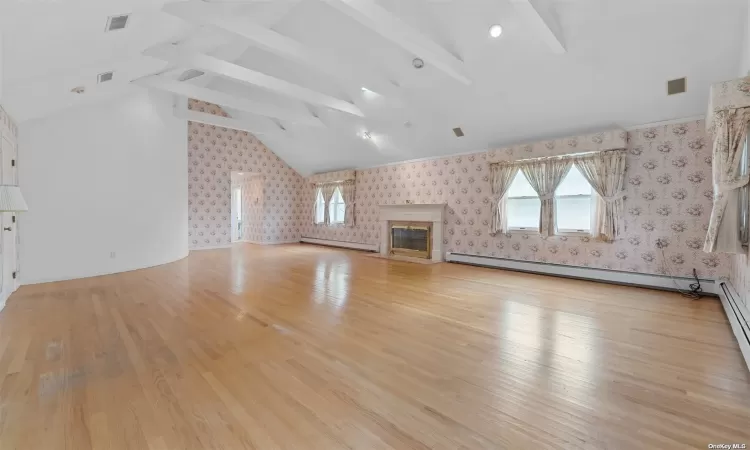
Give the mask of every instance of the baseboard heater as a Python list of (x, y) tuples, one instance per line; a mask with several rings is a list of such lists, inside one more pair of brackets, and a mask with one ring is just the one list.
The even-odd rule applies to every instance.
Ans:
[(750, 313), (746, 307), (737, 301), (739, 298), (730, 284), (722, 282), (720, 285), (721, 290), (719, 296), (733, 332), (741, 350), (742, 354), (749, 369), (750, 369)]
[[(676, 291), (680, 290), (689, 291), (689, 285), (695, 282), (694, 278), (678, 277), (672, 277), (657, 275), (645, 274), (614, 270), (525, 261), (501, 258), (471, 255), (458, 253), (447, 253), (446, 261), (456, 263), (533, 273), (611, 283)], [(703, 293), (711, 295), (719, 295), (719, 287), (715, 280), (707, 279), (700, 280)]]
[(374, 252), (378, 252), (380, 247), (376, 244), (372, 244), (356, 243), (344, 241), (331, 240), (321, 239), (306, 237), (302, 237), (300, 241), (303, 243), (306, 243), (318, 245), (335, 247), (344, 248)]

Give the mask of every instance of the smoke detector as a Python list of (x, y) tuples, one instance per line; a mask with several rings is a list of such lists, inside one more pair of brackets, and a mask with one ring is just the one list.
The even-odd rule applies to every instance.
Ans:
[(113, 73), (114, 72), (110, 71), (109, 72), (105, 72), (98, 75), (98, 83), (102, 83), (110, 81), (113, 79)]
[(85, 91), (85, 87), (81, 86), (79, 86), (72, 89), (71, 90), (72, 93), (79, 94), (83, 94)]
[(418, 58), (414, 58), (412, 62), (413, 67), (417, 69), (420, 69), (424, 67), (424, 61), (420, 58), (416, 57)]
[(108, 17), (107, 24), (105, 30), (107, 32), (119, 30), (124, 29), (127, 25), (129, 18), (129, 14), (120, 15), (112, 16)]

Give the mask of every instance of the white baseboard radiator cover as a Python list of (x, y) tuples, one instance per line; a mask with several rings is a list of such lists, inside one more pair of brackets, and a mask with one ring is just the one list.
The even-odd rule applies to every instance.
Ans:
[(719, 296), (723, 305), (725, 312), (749, 370), (750, 370), (750, 312), (747, 307), (739, 301), (740, 298), (731, 284), (722, 282), (719, 286), (720, 288)]
[[(447, 253), (445, 261), (486, 267), (499, 268), (516, 271), (535, 273), (563, 277), (605, 282), (611, 283), (677, 291), (690, 291), (689, 285), (695, 282), (694, 278), (680, 277), (672, 277), (604, 269), (525, 261), (492, 257), (479, 256), (456, 253)], [(709, 279), (700, 279), (703, 294), (719, 295), (720, 289), (715, 280)]]
[(357, 243), (342, 241), (331, 240), (321, 239), (306, 237), (302, 237), (301, 240), (302, 243), (306, 243), (327, 246), (360, 250), (372, 252), (379, 252), (379, 245), (375, 244), (371, 244)]

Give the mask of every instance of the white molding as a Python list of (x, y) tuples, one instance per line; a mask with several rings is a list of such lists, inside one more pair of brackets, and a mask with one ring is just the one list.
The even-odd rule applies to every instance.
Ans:
[(690, 122), (700, 120), (704, 120), (706, 116), (704, 115), (699, 115), (697, 116), (692, 116), (665, 120), (643, 124), (636, 125), (628, 127), (624, 127), (625, 131), (629, 131), (627, 132), (648, 128), (676, 124)]
[[(581, 279), (670, 290), (689, 290), (689, 286), (694, 280), (690, 278), (677, 277), (673, 278), (667, 276), (637, 273), (577, 266), (570, 266), (546, 263), (524, 261), (492, 257), (476, 256), (454, 253), (447, 253), (446, 261), (489, 267), (564, 277)], [(718, 295), (721, 289), (715, 280), (705, 279), (700, 279), (704, 294)]]
[[(750, 311), (743, 305), (735, 300), (740, 298), (733, 286), (728, 282), (724, 282), (719, 285), (718, 294), (722, 303), (724, 310), (733, 332), (749, 370), (750, 370), (750, 324), (746, 321), (750, 320)], [(727, 296), (723, 289), (721, 289), (721, 284), (729, 291), (730, 297)], [(738, 314), (744, 317), (744, 321), (738, 318)]]
[(379, 252), (379, 245), (375, 244), (354, 243), (352, 242), (340, 241), (321, 239), (306, 237), (302, 237), (301, 240), (302, 243), (306, 243), (327, 246), (346, 248), (358, 250), (362, 250), (372, 252)]
[[(230, 248), (232, 245), (232, 243), (228, 244), (224, 244), (215, 246), (195, 247), (191, 247), (190, 246), (189, 251), (214, 250), (217, 249)], [(235, 242), (239, 242), (241, 241), (237, 241)]]

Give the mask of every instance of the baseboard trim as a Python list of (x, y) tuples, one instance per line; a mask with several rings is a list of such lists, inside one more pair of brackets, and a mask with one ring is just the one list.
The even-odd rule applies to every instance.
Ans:
[(750, 369), (750, 311), (743, 305), (736, 300), (740, 298), (733, 286), (727, 282), (721, 282), (720, 287), (719, 294), (724, 310), (749, 371)]
[(373, 252), (379, 252), (379, 245), (375, 244), (369, 244), (357, 243), (342, 241), (329, 240), (305, 237), (301, 237), (301, 242), (311, 244), (352, 249), (368, 251)]
[(230, 243), (231, 244), (226, 244), (215, 246), (209, 246), (193, 247), (189, 248), (189, 252), (190, 251), (213, 250), (218, 249), (230, 248), (233, 245)]
[[(694, 282), (693, 279), (681, 277), (670, 278), (666, 276), (628, 272), (604, 269), (524, 261), (492, 257), (479, 256), (454, 253), (447, 253), (446, 258), (447, 262), (461, 263), (465, 264), (549, 275), (569, 278), (573, 278), (627, 285), (653, 288), (673, 291), (682, 290), (689, 290), (689, 284)], [(720, 288), (714, 279), (700, 279), (704, 294), (719, 295)]]

